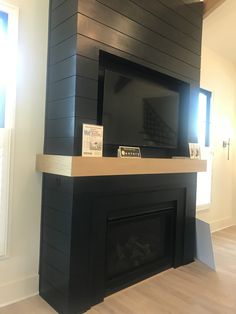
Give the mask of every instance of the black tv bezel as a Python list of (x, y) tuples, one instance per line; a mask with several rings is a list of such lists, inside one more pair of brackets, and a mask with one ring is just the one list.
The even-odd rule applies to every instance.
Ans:
[[(139, 146), (143, 157), (162, 157), (168, 158), (174, 156), (188, 156), (188, 128), (189, 118), (188, 120), (189, 112), (190, 90), (190, 84), (180, 80), (131, 61), (111, 54), (100, 50), (99, 59), (99, 67), (98, 90), (97, 125), (103, 125), (103, 101), (104, 95), (105, 71), (108, 70), (125, 75), (140, 78), (154, 82), (155, 82), (162, 86), (179, 93), (180, 96), (178, 124), (178, 135), (177, 148), (167, 147), (148, 146), (146, 145)], [(117, 156), (117, 152), (119, 145), (130, 146), (125, 143), (116, 144), (112, 143), (104, 143), (103, 148), (103, 155), (113, 157)]]

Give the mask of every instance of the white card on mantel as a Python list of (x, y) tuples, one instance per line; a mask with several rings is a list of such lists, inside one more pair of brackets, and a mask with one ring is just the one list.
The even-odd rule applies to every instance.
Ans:
[(94, 125), (90, 124), (83, 124), (82, 145), (82, 156), (87, 157), (102, 157), (103, 149), (103, 126)]

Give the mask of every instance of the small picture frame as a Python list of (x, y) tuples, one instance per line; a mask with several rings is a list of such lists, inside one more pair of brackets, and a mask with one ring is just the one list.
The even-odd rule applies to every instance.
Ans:
[(199, 144), (197, 143), (189, 143), (189, 149), (190, 159), (201, 159), (201, 149)]
[(85, 157), (102, 157), (103, 153), (103, 126), (94, 125), (90, 124), (83, 124), (82, 143), (82, 156)]

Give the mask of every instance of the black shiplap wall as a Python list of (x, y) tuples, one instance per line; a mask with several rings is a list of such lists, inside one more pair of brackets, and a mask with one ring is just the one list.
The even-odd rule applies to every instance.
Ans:
[[(76, 155), (81, 154), (81, 129), (82, 123), (96, 123), (97, 115), (97, 98), (99, 61), (99, 50), (103, 50), (113, 54), (185, 81), (191, 84), (191, 107), (189, 121), (189, 138), (191, 142), (195, 136), (194, 122), (196, 89), (199, 85), (200, 71), (201, 38), (202, 18), (202, 4), (197, 0), (50, 0), (47, 93), (45, 132), (45, 143), (44, 150), (45, 154)], [(73, 252), (73, 246), (78, 245), (71, 240), (71, 233), (79, 231), (85, 235), (88, 230), (88, 225), (72, 227), (76, 215), (81, 214), (83, 207), (79, 206), (76, 194), (76, 183), (78, 179), (56, 176), (45, 174), (43, 184), (40, 271), (40, 294), (61, 313), (69, 313), (70, 301), (68, 290), (72, 290), (73, 282), (69, 279), (74, 266), (78, 267), (77, 273), (72, 275), (78, 282), (83, 281), (83, 267), (79, 267), (78, 263), (87, 264), (86, 256), (80, 254), (77, 265), (71, 265)], [(80, 297), (79, 302), (86, 307), (89, 302), (84, 294), (86, 290), (84, 286), (79, 293)]]
[(202, 22), (202, 4), (195, 0), (118, 0), (52, 0), (50, 12), (49, 47), (47, 97), (45, 135), (45, 153), (51, 154), (74, 155), (81, 155), (81, 129), (82, 123), (96, 123), (97, 113), (98, 68), (99, 50), (103, 50), (172, 76), (190, 83), (192, 100), (189, 121), (189, 141), (194, 140), (195, 136), (194, 120), (196, 88), (199, 86), (200, 72), (201, 36)]
[(39, 271), (40, 277), (39, 287), (40, 295), (46, 299), (52, 306), (66, 314), (67, 312), (68, 295), (70, 272), (71, 238), (71, 232), (72, 222), (74, 181), (72, 178), (62, 177), (46, 174), (43, 175), (43, 193), (42, 204), (41, 227), (40, 256), (40, 267)]
[[(199, 85), (202, 17), (202, 7), (199, 0), (75, 0), (51, 0), (50, 6), (48, 65), (47, 94), (45, 133), (45, 154), (77, 155), (81, 153), (81, 126), (83, 122), (96, 123), (97, 113), (97, 97), (99, 61), (99, 50), (103, 50), (183, 80), (191, 84), (192, 99), (189, 123), (189, 138), (194, 140), (194, 96)], [(67, 179), (54, 176), (44, 175), (41, 252), (41, 269), (45, 269), (42, 273), (51, 273), (66, 281), (68, 277), (67, 269), (61, 269), (59, 264), (52, 269), (52, 265), (64, 259), (68, 264), (70, 252), (62, 249), (69, 247), (70, 239), (71, 214), (74, 206), (74, 178)], [(41, 281), (41, 285), (50, 285), (47, 279)], [(50, 242), (62, 239), (58, 242)]]

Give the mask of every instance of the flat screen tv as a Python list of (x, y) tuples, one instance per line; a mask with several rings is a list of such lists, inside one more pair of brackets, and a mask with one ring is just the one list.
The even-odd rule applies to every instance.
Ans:
[[(160, 156), (165, 156), (165, 157), (183, 154), (181, 150), (184, 140), (184, 125), (187, 123), (186, 118), (186, 91), (182, 86), (188, 87), (184, 84), (180, 84), (180, 81), (160, 73), (130, 62), (125, 62), (124, 59), (117, 58), (104, 62), (104, 55), (102, 65), (100, 68), (99, 89), (99, 104), (98, 117), (99, 123), (104, 126), (104, 149), (105, 155), (115, 155), (119, 145), (128, 146), (136, 146), (140, 147), (143, 155)], [(112, 58), (110, 55), (108, 59)]]

